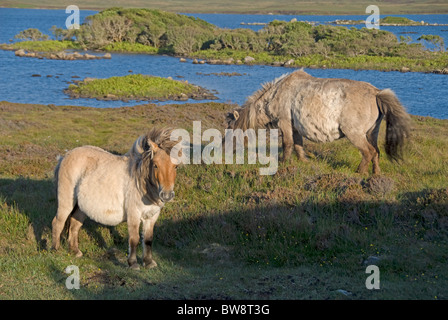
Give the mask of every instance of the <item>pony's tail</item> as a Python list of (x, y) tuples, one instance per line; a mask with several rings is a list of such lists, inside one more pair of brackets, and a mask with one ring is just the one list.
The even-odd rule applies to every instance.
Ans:
[(386, 132), (385, 150), (389, 159), (396, 161), (402, 159), (402, 150), (404, 145), (405, 139), (409, 137), (411, 126), (411, 119), (409, 115), (398, 99), (393, 91), (389, 89), (385, 89), (380, 91), (376, 96), (377, 102), (380, 112), (384, 114), (387, 125)]
[(60, 166), (63, 159), (63, 157), (59, 155), (58, 155), (56, 159), (58, 162), (56, 166), (54, 171), (54, 175), (53, 182), (54, 182), (56, 195), (57, 195), (58, 183), (58, 179)]

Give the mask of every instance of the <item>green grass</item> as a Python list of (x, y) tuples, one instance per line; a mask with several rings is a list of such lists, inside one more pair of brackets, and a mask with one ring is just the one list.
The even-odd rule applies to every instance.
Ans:
[(201, 89), (194, 85), (175, 80), (152, 76), (148, 76), (139, 74), (132, 75), (112, 77), (104, 79), (98, 79), (81, 82), (76, 85), (69, 85), (68, 92), (72, 95), (83, 97), (103, 99), (108, 98), (112, 95), (114, 99), (143, 99), (148, 100), (175, 99), (182, 95), (200, 94)]
[(391, 24), (410, 25), (421, 25), (421, 23), (420, 23), (404, 17), (400, 17), (388, 16), (381, 19), (380, 20), (380, 24), (384, 23), (385, 24)]
[[(89, 220), (80, 231), (80, 248), (85, 255), (79, 260), (68, 253), (66, 240), (62, 241), (63, 250), (51, 252), (51, 224), (57, 205), (52, 178), (57, 155), (80, 145), (92, 144), (113, 152), (126, 153), (140, 133), (153, 126), (166, 125), (191, 130), (193, 120), (202, 120), (202, 131), (211, 128), (222, 129), (223, 114), (235, 106), (223, 104), (143, 105), (131, 108), (103, 109), (30, 105), (1, 102), (0, 189), (0, 299), (448, 299), (446, 263), (448, 256), (447, 121), (426, 117), (413, 117), (413, 128), (404, 163), (391, 163), (383, 156), (380, 161), (383, 174), (379, 177), (362, 176), (354, 172), (361, 158), (358, 151), (346, 139), (326, 144), (318, 144), (305, 141), (305, 148), (310, 158), (308, 163), (298, 162), (296, 158), (280, 166), (275, 176), (259, 176), (259, 165), (186, 165), (179, 168), (174, 201), (166, 205), (155, 227), (154, 252), (159, 268), (134, 272), (127, 269), (127, 224), (107, 228)], [(366, 290), (364, 261), (370, 256), (380, 257), (381, 290)], [(81, 278), (81, 290), (66, 290), (64, 269), (71, 264), (79, 266)], [(384, 140), (384, 123), (380, 132), (380, 145)], [(353, 294), (347, 297), (339, 293), (340, 288)]]
[(27, 51), (38, 52), (54, 52), (63, 51), (69, 49), (73, 49), (77, 50), (82, 49), (80, 45), (72, 41), (64, 41), (48, 40), (43, 41), (26, 41), (16, 42), (12, 44), (2, 44), (2, 48), (13, 50), (23, 49)]
[(426, 59), (415, 58), (361, 55), (355, 56), (335, 55), (326, 57), (319, 54), (312, 54), (301, 57), (294, 57), (286, 55), (276, 55), (265, 52), (258, 53), (247, 51), (225, 49), (217, 51), (209, 49), (210, 50), (203, 50), (192, 53), (192, 57), (204, 59), (215, 59), (223, 61), (230, 58), (243, 61), (246, 56), (250, 56), (255, 59), (253, 64), (268, 65), (279, 63), (283, 63), (291, 59), (295, 61), (291, 66), (300, 67), (307, 67), (344, 69), (367, 70), (399, 71), (404, 67), (409, 68), (409, 71), (422, 72), (426, 72), (445, 68), (448, 64), (448, 57), (445, 53), (437, 52), (431, 53)]
[(111, 52), (116, 52), (137, 53), (156, 54), (158, 53), (158, 49), (154, 47), (147, 45), (145, 45), (138, 43), (119, 42), (119, 43), (114, 42), (104, 47), (104, 51)]

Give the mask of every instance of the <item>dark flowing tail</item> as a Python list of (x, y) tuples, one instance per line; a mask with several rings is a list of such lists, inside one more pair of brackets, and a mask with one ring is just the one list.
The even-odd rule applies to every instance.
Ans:
[(380, 91), (377, 95), (377, 104), (380, 110), (385, 116), (386, 124), (387, 122), (386, 132), (385, 151), (389, 158), (393, 160), (400, 160), (402, 157), (402, 151), (405, 140), (410, 135), (411, 123), (411, 119), (409, 115), (398, 99), (393, 91), (389, 89), (385, 89)]

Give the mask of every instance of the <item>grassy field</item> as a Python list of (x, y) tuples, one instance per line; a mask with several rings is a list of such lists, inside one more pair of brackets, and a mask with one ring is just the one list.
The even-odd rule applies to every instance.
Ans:
[[(382, 175), (377, 177), (362, 176), (354, 172), (360, 160), (360, 153), (346, 140), (325, 144), (305, 143), (310, 159), (309, 163), (300, 163), (295, 159), (281, 165), (275, 176), (259, 176), (258, 165), (187, 165), (179, 168), (174, 201), (166, 205), (155, 227), (154, 254), (159, 267), (150, 270), (132, 271), (126, 267), (127, 229), (125, 224), (112, 228), (87, 221), (80, 233), (80, 248), (85, 255), (79, 259), (69, 254), (67, 243), (62, 241), (63, 250), (51, 252), (51, 224), (57, 205), (52, 178), (57, 156), (77, 146), (92, 144), (116, 153), (126, 153), (137, 136), (153, 126), (166, 125), (191, 130), (193, 121), (202, 120), (202, 131), (208, 128), (223, 128), (224, 114), (235, 106), (215, 103), (158, 106), (150, 104), (128, 108), (102, 109), (22, 104), (0, 102), (0, 291), (0, 299), (448, 299), (448, 275), (446, 264), (448, 257), (448, 121), (425, 117), (413, 117), (413, 130), (404, 162), (400, 165), (381, 158)], [(380, 271), (380, 290), (368, 290), (365, 286), (367, 264), (377, 264)], [(64, 284), (68, 276), (64, 271), (68, 265), (78, 265), (81, 277), (80, 290), (68, 290)], [(380, 135), (380, 143), (384, 142), (384, 123)]]
[[(370, 1), (364, 0), (355, 2), (347, 0), (337, 1), (319, 0), (315, 1), (293, 0), (282, 0), (278, 1), (266, 0), (251, 0), (239, 1), (233, 0), (225, 1), (211, 1), (199, 0), (195, 1), (175, 0), (167, 0), (163, 1), (159, 0), (152, 1), (134, 0), (127, 1), (117, 0), (103, 2), (95, 0), (78, 0), (77, 5), (82, 9), (102, 9), (115, 6), (126, 7), (160, 9), (173, 12), (210, 13), (241, 13), (264, 14), (272, 13), (293, 14), (317, 14), (336, 15), (351, 14), (364, 15), (367, 6), (372, 5), (378, 5), (382, 14), (411, 14), (448, 13), (448, 7), (444, 1), (432, 0), (426, 0), (415, 2), (411, 2), (403, 0), (381, 1)], [(6, 0), (0, 0), (0, 6), (26, 8), (53, 8), (62, 9), (67, 6), (66, 2), (58, 0), (57, 1), (43, 0), (20, 0), (16, 1)]]

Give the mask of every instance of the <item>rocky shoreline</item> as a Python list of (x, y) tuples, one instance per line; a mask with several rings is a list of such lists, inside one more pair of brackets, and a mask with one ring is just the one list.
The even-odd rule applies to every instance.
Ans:
[(21, 57), (26, 57), (42, 59), (61, 60), (84, 60), (107, 59), (111, 59), (111, 53), (106, 53), (102, 56), (93, 55), (88, 53), (81, 54), (75, 51), (76, 52), (71, 53), (63, 51), (57, 52), (50, 52), (46, 53), (38, 52), (31, 51), (27, 52), (23, 49), (15, 50), (15, 55)]

